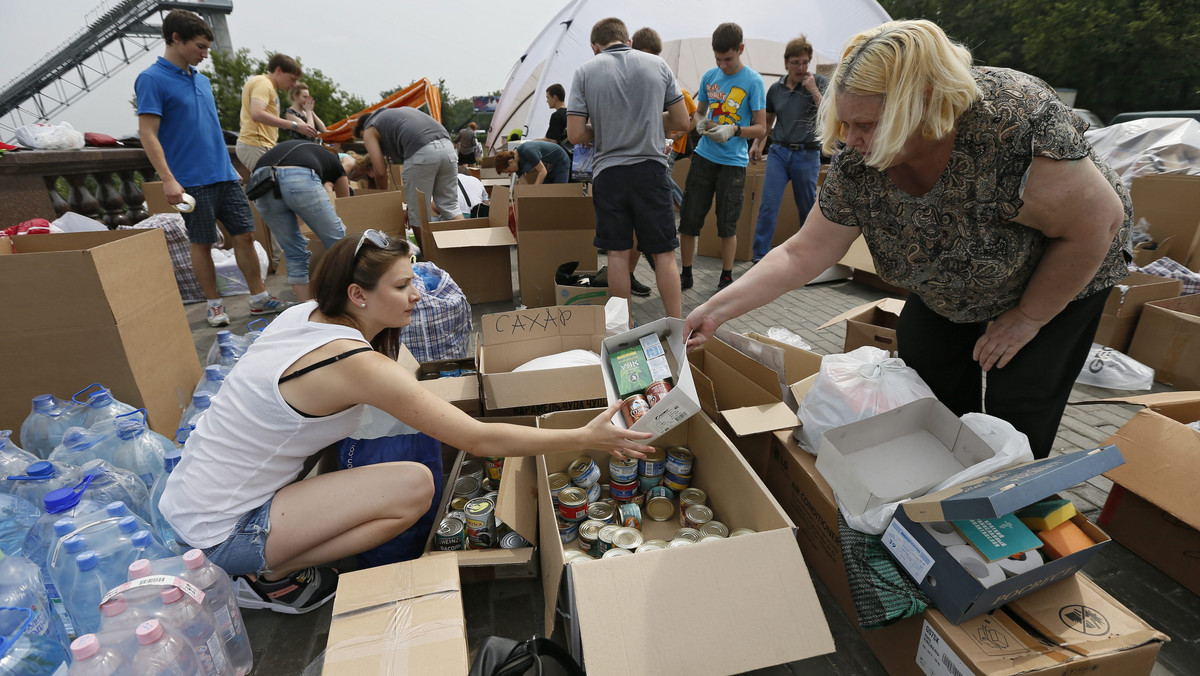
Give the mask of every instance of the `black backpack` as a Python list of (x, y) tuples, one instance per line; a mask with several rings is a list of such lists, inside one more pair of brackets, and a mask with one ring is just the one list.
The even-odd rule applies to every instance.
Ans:
[(471, 666), (468, 676), (543, 676), (543, 660), (551, 659), (558, 663), (569, 676), (585, 676), (585, 672), (564, 648), (546, 638), (534, 638), (523, 641), (518, 641), (496, 636), (488, 636), (482, 643)]

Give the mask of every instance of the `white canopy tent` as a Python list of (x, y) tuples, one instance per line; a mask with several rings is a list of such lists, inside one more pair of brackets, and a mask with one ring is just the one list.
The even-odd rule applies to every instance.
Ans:
[(768, 85), (783, 74), (783, 50), (788, 41), (804, 33), (814, 47), (813, 63), (817, 66), (837, 64), (845, 42), (854, 34), (891, 19), (875, 0), (745, 0), (733, 4), (711, 0), (571, 0), (545, 27), (510, 71), (488, 133), (487, 148), (495, 150), (513, 128), (533, 137), (544, 136), (551, 112), (546, 104), (544, 92), (551, 84), (560, 83), (569, 95), (574, 70), (593, 55), (589, 41), (590, 29), (599, 20), (613, 15), (624, 20), (631, 33), (646, 25), (655, 29), (664, 41), (663, 57), (676, 73), (680, 86), (695, 94), (702, 74), (715, 65), (711, 48), (711, 33), (719, 23), (734, 21), (743, 28), (746, 46), (742, 62), (762, 75)]

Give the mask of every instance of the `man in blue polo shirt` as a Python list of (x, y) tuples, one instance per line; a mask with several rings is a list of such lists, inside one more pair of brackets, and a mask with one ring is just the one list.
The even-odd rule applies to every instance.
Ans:
[(236, 260), (250, 291), (250, 315), (274, 314), (290, 305), (266, 292), (253, 242), (253, 215), (232, 164), (217, 115), (210, 80), (194, 68), (208, 56), (213, 34), (210, 27), (194, 12), (173, 9), (163, 20), (163, 36), (166, 43), (165, 54), (136, 78), (135, 89), (140, 138), (149, 160), (161, 178), (166, 199), (172, 205), (183, 203), (185, 194), (195, 199), (194, 207), (183, 214), (189, 235), (192, 266), (208, 302), (207, 321), (212, 327), (230, 324), (218, 292), (211, 248), (217, 241), (216, 219), (220, 219), (232, 237)]

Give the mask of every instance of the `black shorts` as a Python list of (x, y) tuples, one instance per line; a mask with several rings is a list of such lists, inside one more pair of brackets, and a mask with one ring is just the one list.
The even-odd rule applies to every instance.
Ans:
[(593, 181), (593, 201), (596, 217), (596, 234), (594, 245), (598, 248), (619, 251), (631, 249), (635, 232), (639, 251), (649, 254), (666, 253), (679, 247), (679, 241), (675, 231), (674, 210), (665, 165), (652, 159), (637, 164), (605, 168)]
[(473, 151), (469, 153), (457, 153), (457, 163), (460, 165), (474, 165), (476, 161), (474, 152)]
[(679, 233), (697, 237), (713, 204), (714, 193), (716, 200), (716, 215), (717, 234), (721, 239), (735, 236), (744, 201), (746, 168), (715, 163), (703, 157), (697, 153), (693, 153), (684, 191), (684, 198), (680, 210)]

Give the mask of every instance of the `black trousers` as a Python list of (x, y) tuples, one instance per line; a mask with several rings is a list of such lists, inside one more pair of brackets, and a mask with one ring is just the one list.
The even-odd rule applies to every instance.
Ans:
[(925, 380), (940, 401), (959, 416), (969, 412), (983, 412), (1008, 422), (1028, 436), (1035, 458), (1046, 458), (1051, 449), (1073, 385), (1086, 360), (1108, 296), (1107, 289), (1070, 303), (1002, 368), (993, 367), (987, 374), (985, 394), (982, 368), (972, 357), (974, 345), (986, 329), (988, 323), (954, 323), (930, 310), (915, 294), (909, 295), (897, 326), (899, 356)]

